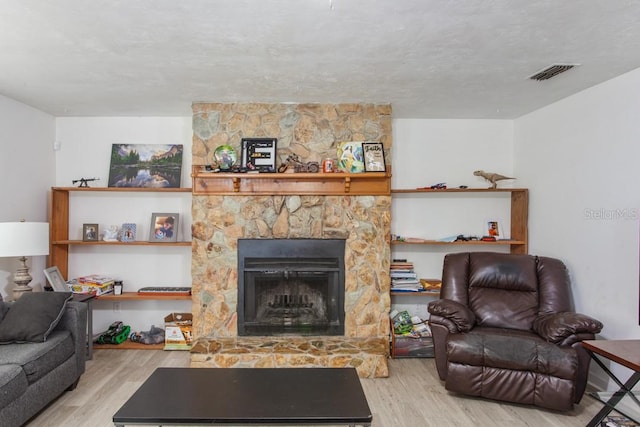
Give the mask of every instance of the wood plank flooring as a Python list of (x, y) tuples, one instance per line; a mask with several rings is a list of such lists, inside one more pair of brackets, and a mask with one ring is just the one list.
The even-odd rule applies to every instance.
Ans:
[[(429, 427), (466, 426), (508, 427), (520, 426), (537, 427), (561, 427), (584, 426), (602, 406), (587, 394), (572, 412), (561, 413), (525, 406), (504, 404), (487, 400), (464, 397), (452, 394), (446, 391), (437, 376), (434, 359), (390, 359), (390, 378), (360, 380), (373, 414), (373, 427)], [(113, 427), (112, 416), (157, 367), (185, 367), (189, 365), (189, 353), (184, 351), (118, 350), (96, 350), (93, 360), (87, 362), (87, 369), (75, 391), (65, 393), (26, 425), (30, 427)]]

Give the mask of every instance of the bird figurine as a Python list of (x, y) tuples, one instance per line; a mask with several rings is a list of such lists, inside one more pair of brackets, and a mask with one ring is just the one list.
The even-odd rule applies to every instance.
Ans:
[(511, 177), (504, 176), (500, 174), (494, 173), (489, 173), (482, 170), (478, 170), (473, 172), (473, 176), (479, 176), (485, 179), (491, 183), (490, 189), (497, 189), (497, 182), (501, 180), (505, 180), (516, 179)]

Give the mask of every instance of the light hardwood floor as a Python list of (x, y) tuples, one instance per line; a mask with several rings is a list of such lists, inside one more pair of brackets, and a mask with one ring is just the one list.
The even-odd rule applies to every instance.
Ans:
[[(362, 379), (362, 385), (373, 414), (373, 427), (472, 426), (504, 427), (525, 426), (535, 427), (548, 426), (585, 426), (602, 405), (587, 394), (571, 413), (559, 413), (525, 406), (504, 404), (491, 401), (454, 395), (446, 391), (437, 376), (433, 359), (390, 359), (390, 377), (381, 379)], [(65, 393), (29, 423), (29, 427), (61, 426), (68, 427), (112, 427), (112, 416), (157, 367), (185, 367), (189, 365), (189, 353), (180, 351), (118, 350), (96, 350), (93, 360), (87, 362), (87, 369), (75, 391)]]

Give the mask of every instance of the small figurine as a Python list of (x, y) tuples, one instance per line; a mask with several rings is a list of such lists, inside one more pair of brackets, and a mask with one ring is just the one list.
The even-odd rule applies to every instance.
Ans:
[(492, 189), (496, 189), (497, 187), (497, 182), (501, 180), (506, 180), (515, 179), (517, 178), (508, 177), (495, 173), (489, 173), (485, 172), (482, 170), (478, 170), (473, 172), (473, 175), (482, 177), (488, 181), (492, 184), (489, 188)]
[(297, 154), (290, 154), (287, 158), (278, 168), (278, 173), (283, 173), (287, 170), (289, 166), (293, 166), (295, 172), (298, 173), (308, 172), (313, 173), (318, 173), (320, 169), (319, 162), (314, 161), (303, 163)]
[(447, 189), (447, 187), (446, 183), (442, 182), (438, 183), (425, 187), (419, 187), (416, 189), (421, 190), (442, 190)]
[(79, 182), (78, 188), (87, 188), (89, 187), (87, 183), (90, 182), (99, 180), (99, 178), (92, 178), (88, 179), (82, 178), (81, 179), (75, 180), (72, 181), (72, 184), (75, 184)]

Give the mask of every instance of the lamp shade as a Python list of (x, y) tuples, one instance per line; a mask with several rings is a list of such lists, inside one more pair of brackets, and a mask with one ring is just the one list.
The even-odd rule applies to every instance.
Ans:
[(49, 254), (49, 224), (41, 222), (0, 222), (0, 257), (44, 256)]

